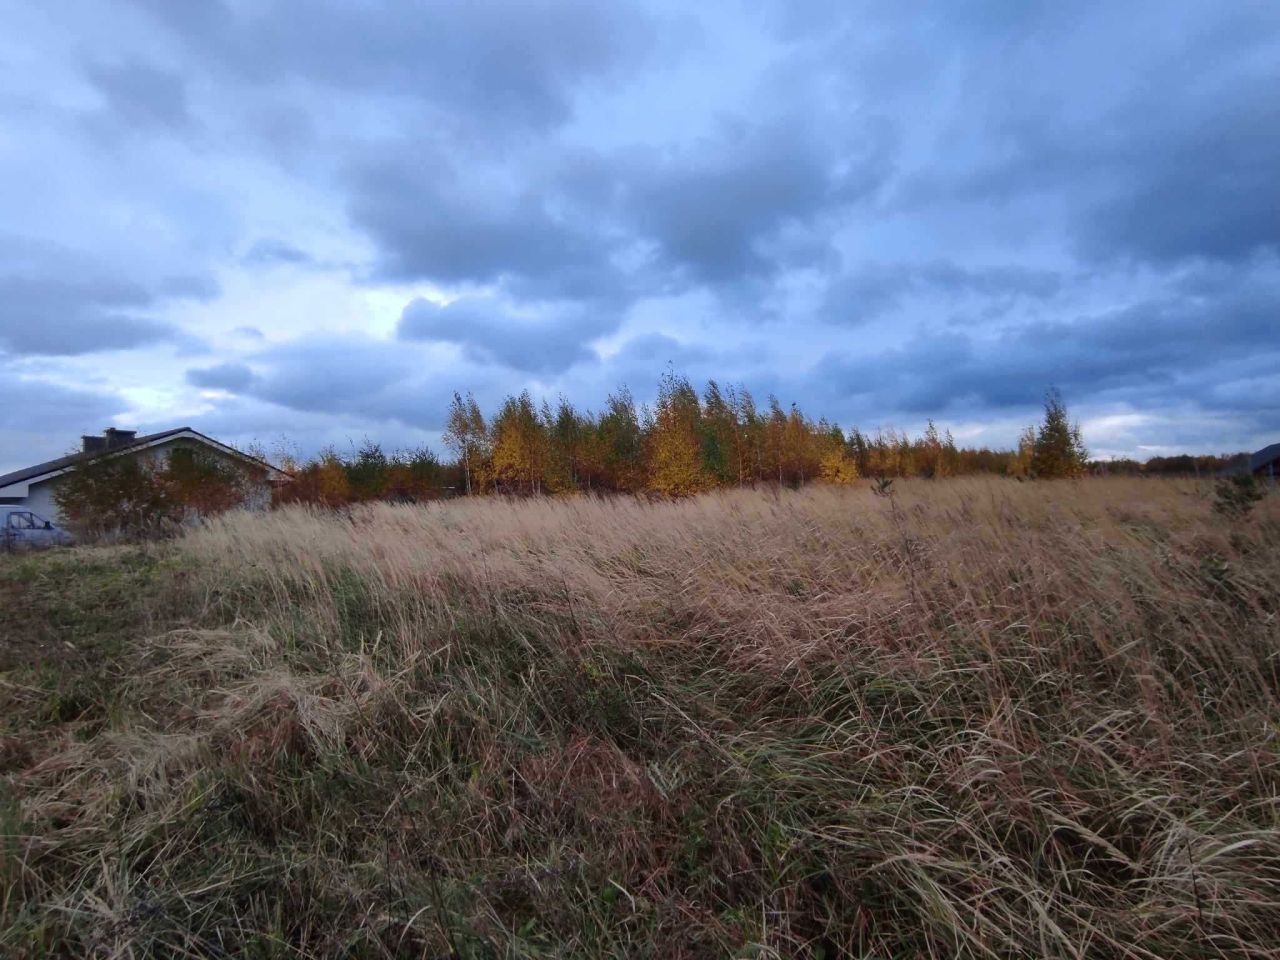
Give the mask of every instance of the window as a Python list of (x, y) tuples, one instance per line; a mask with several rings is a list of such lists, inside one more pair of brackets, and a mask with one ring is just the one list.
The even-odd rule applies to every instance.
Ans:
[(25, 530), (36, 529), (35, 517), (30, 513), (20, 513), (16, 512), (9, 515), (9, 527), (16, 529)]

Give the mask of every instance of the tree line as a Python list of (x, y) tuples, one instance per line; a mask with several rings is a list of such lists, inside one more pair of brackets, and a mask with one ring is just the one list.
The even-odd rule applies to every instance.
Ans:
[(418, 500), (450, 495), (610, 493), (680, 496), (737, 486), (797, 487), (812, 482), (849, 485), (860, 478), (943, 477), (982, 473), (1022, 477), (1076, 477), (1086, 472), (1087, 456), (1078, 427), (1070, 424), (1064, 402), (1055, 391), (1047, 396), (1043, 423), (1026, 428), (1016, 450), (958, 446), (949, 430), (939, 430), (931, 420), (919, 437), (887, 428), (867, 433), (806, 415), (795, 403), (785, 409), (773, 395), (760, 405), (747, 388), (709, 382), (699, 395), (687, 378), (670, 373), (661, 378), (655, 403), (638, 405), (626, 387), (613, 392), (598, 413), (578, 408), (566, 398), (538, 403), (527, 391), (509, 397), (487, 418), (472, 395), (453, 394), (442, 438), (452, 458), (443, 461), (428, 449), (387, 453), (378, 443), (367, 442), (347, 457), (331, 449), (306, 462), (284, 464), (296, 479), (279, 491), (279, 500), (335, 506), (369, 500)]

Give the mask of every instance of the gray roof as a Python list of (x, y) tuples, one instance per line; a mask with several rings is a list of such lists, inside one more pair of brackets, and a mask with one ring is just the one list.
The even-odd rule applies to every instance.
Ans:
[(1250, 470), (1253, 471), (1261, 468), (1280, 458), (1280, 443), (1274, 443), (1254, 453), (1250, 459)]
[(1228, 474), (1241, 473), (1252, 473), (1264, 468), (1274, 462), (1280, 460), (1280, 443), (1276, 443), (1267, 446), (1247, 457), (1243, 456), (1226, 467), (1223, 472)]
[(107, 453), (114, 455), (136, 448), (142, 448), (183, 433), (193, 434), (215, 447), (235, 452), (246, 460), (261, 464), (277, 474), (284, 474), (278, 468), (228, 447), (188, 427), (181, 427), (137, 437), (107, 450), (88, 452), (81, 451), (15, 471), (0, 476), (0, 488), (63, 470)]

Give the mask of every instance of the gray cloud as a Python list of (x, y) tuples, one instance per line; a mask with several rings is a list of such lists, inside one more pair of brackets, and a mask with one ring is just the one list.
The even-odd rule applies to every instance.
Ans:
[[(1280, 185), (1272, 173), (1280, 162), (1280, 107), (1273, 92), (1280, 81), (1280, 7), (1262, 4), (1225, 8), (1147, 3), (1146, 9), (1105, 5), (1052, 9), (1050, 4), (1025, 7), (1019, 16), (975, 17), (969, 25), (981, 27), (965, 54), (960, 110), (969, 123), (948, 133), (955, 159), (928, 163), (903, 183), (897, 200), (906, 208), (962, 216), (955, 202), (1011, 207), (1022, 202), (1030, 212), (1063, 211), (1063, 230), (1078, 254), (1096, 266), (1128, 259), (1164, 267), (1193, 257), (1240, 261), (1262, 250), (1280, 250)], [(1168, 14), (1179, 24), (1179, 30), (1153, 38), (1147, 24)], [(985, 49), (1003, 58), (1002, 68), (992, 70), (982, 56)], [(934, 10), (951, 27), (955, 11)], [(936, 59), (937, 50), (926, 46), (923, 58)]]
[(159, 68), (139, 63), (125, 63), (117, 65), (93, 64), (87, 70), (90, 80), (104, 97), (106, 108), (118, 128), (142, 129), (150, 127), (181, 128), (190, 122), (184, 81), (179, 75)]
[(78, 430), (89, 430), (100, 423), (104, 424), (123, 407), (120, 398), (110, 393), (70, 388), (35, 377), (24, 378), (11, 366), (0, 364), (0, 430), (33, 431), (45, 428), (71, 431), (75, 434), (57, 440), (63, 447), (73, 445), (79, 436)]
[(107, 350), (116, 350), (181, 339), (180, 333), (173, 325), (132, 313), (152, 305), (152, 297), (142, 288), (130, 284), (101, 280), (77, 280), (70, 278), (40, 278), (0, 275), (0, 346), (16, 354), (75, 355)]
[(248, 397), (298, 411), (368, 418), (375, 421), (393, 421), (427, 430), (440, 430), (453, 391), (467, 378), (480, 390), (490, 378), (471, 369), (452, 370), (448, 377), (436, 375), (423, 361), (421, 354), (401, 343), (356, 336), (318, 337), (273, 346), (254, 355), (253, 359), (260, 372), (247, 378), (237, 369), (205, 371), (197, 376), (211, 377), (218, 387)]
[[(673, 3), (601, 4), (588, 0), (170, 2), (137, 0), (121, 15), (30, 4), (13, 14), (15, 33), (33, 37), (32, 70), (0, 80), (0, 118), (14, 130), (0, 164), (14, 201), (0, 228), (46, 239), (0, 238), (0, 349), (79, 376), (93, 363), (66, 357), (188, 341), (202, 324), (235, 334), (226, 354), (155, 373), (162, 386), (217, 390), (211, 406), (277, 416), (434, 429), (454, 387), (496, 397), (527, 385), (597, 398), (620, 379), (648, 385), (669, 361), (697, 379), (740, 380), (830, 416), (964, 411), (975, 419), (1033, 409), (1050, 382), (1079, 396), (1280, 428), (1268, 364), (1275, 364), (1280, 258), (1280, 6), (1137, 0), (1135, 4), (879, 3), (741, 5), (713, 0), (672, 17)], [(404, 307), (393, 342), (319, 332), (375, 321), (427, 284), (458, 300), (444, 310), (419, 300)], [(626, 330), (622, 350), (602, 360), (591, 346)], [(278, 322), (245, 302), (276, 279), (264, 301)], [(345, 281), (364, 288), (327, 299)]]
[(400, 146), (387, 146), (384, 154), (359, 162), (349, 178), (351, 216), (378, 242), (381, 254), (379, 273), (383, 278), (400, 280), (425, 278), (448, 284), (491, 283), (510, 278), (524, 279), (526, 287), (534, 282), (543, 296), (592, 296), (607, 285), (600, 279), (609, 273), (608, 257), (594, 231), (557, 210), (553, 199), (526, 187), (507, 192), (493, 184), (465, 182), (449, 161)]
[(1280, 110), (1280, 98), (1274, 95), (1280, 80), (1280, 69), (1272, 69), (1270, 79), (1258, 77), (1195, 107), (1192, 121), (1180, 110), (1155, 131), (1138, 126), (1130, 141), (1121, 145), (1118, 159), (1127, 169), (1116, 172), (1109, 195), (1084, 213), (1077, 229), (1082, 248), (1094, 260), (1124, 254), (1155, 261), (1174, 261), (1195, 256), (1237, 261), (1262, 250), (1280, 251)]
[(1007, 308), (1021, 299), (1042, 300), (1054, 296), (1063, 289), (1064, 279), (1060, 272), (1014, 265), (967, 267), (951, 261), (935, 260), (918, 263), (867, 263), (836, 279), (826, 293), (823, 315), (834, 323), (855, 324), (877, 316), (902, 304), (905, 299), (914, 296), (935, 296), (949, 299), (962, 296), (975, 296), (987, 300), (990, 306)]
[(254, 382), (255, 376), (252, 370), (243, 363), (227, 362), (204, 368), (189, 369), (186, 373), (186, 381), (196, 387), (212, 389), (219, 389), (237, 393), (247, 390)]
[[(862, 357), (830, 357), (819, 365), (816, 376), (836, 395), (915, 413), (937, 413), (951, 408), (996, 409), (1033, 405), (1049, 384), (1079, 396), (1095, 398), (1110, 392), (1150, 404), (1170, 395), (1197, 399), (1210, 409), (1220, 405), (1231, 363), (1250, 358), (1280, 366), (1280, 284), (1272, 282), (1211, 297), (1167, 296), (1071, 321), (1044, 321), (1008, 328), (997, 339), (960, 332), (922, 332), (902, 346)], [(1257, 396), (1261, 406), (1267, 406), (1266, 394)]]
[(0, 432), (5, 442), (0, 445), (0, 472), (5, 472), (66, 454), (77, 447), (81, 433), (95, 432), (110, 424), (112, 418), (125, 407), (120, 398), (112, 393), (70, 388), (33, 376), (24, 378), (18, 368), (0, 358)]
[(0, 237), (0, 347), (16, 354), (72, 356), (107, 350), (123, 350), (166, 341), (188, 347), (196, 340), (170, 323), (149, 315), (167, 298), (207, 299), (217, 291), (216, 281), (206, 276), (186, 275), (162, 278), (152, 286), (116, 276), (103, 264), (69, 250), (21, 237)]
[[(619, 301), (702, 285), (725, 288), (777, 274), (787, 256), (787, 229), (806, 230), (875, 192), (888, 174), (890, 150), (882, 124), (875, 122), (855, 128), (868, 138), (854, 149), (815, 135), (803, 124), (786, 117), (769, 122), (728, 123), (689, 149), (671, 152), (644, 150), (594, 152), (549, 150), (537, 168), (521, 170), (517, 189), (503, 185), (511, 170), (482, 168), (479, 172), (423, 143), (382, 144), (352, 165), (346, 178), (350, 215), (379, 244), (381, 278), (425, 279), (448, 284), (502, 283), (513, 295), (532, 298)], [(825, 236), (804, 252), (809, 258), (828, 247)]]
[(666, 156), (653, 165), (630, 171), (622, 185), (628, 223), (643, 237), (657, 244), (663, 258), (678, 271), (687, 271), (693, 279), (714, 284), (736, 282), (746, 275), (772, 270), (764, 245), (789, 224), (805, 224), (818, 216), (836, 214), (845, 205), (868, 196), (887, 177), (888, 161), (884, 146), (873, 141), (853, 155), (813, 134), (804, 124), (790, 120), (768, 124), (732, 125), (688, 155)]
[(252, 265), (272, 265), (281, 264), (297, 266), (309, 266), (316, 263), (315, 259), (307, 252), (293, 245), (283, 241), (266, 239), (255, 242), (242, 257), (242, 262)]
[(479, 363), (499, 363), (513, 369), (533, 373), (558, 373), (578, 363), (593, 360), (595, 356), (588, 348), (588, 342), (611, 331), (618, 323), (580, 310), (552, 311), (548, 317), (525, 317), (512, 314), (499, 303), (481, 300), (459, 300), (444, 306), (416, 298), (404, 308), (397, 327), (397, 335), (402, 339), (453, 343), (461, 346)]
[(479, 3), (451, 0), (407, 7), (393, 4), (354, 6), (333, 0), (282, 0), (246, 13), (218, 0), (198, 4), (199, 10), (161, 0), (135, 0), (186, 41), (192, 53), (207, 58), (218, 68), (257, 85), (299, 78), (338, 90), (411, 97), (460, 119), (478, 113), (496, 134), (504, 123), (538, 127), (566, 120), (574, 87), (588, 78), (601, 78), (639, 62), (656, 40), (650, 18), (638, 8), (600, 5), (589, 0), (515, 0)]

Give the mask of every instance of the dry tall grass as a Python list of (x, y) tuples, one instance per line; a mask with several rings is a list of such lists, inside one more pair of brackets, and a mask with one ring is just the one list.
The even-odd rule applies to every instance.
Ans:
[[(1121, 480), (1047, 485), (970, 480), (903, 484), (891, 500), (862, 490), (740, 491), (674, 503), (587, 499), (365, 507), (343, 517), (296, 510), (228, 517), (166, 549), (76, 561), (142, 578), (132, 617), (93, 629), (124, 635), (118, 654), (68, 710), (65, 679), (7, 678), (8, 845), (3, 852), (0, 945), (32, 955), (492, 956), (1280, 957), (1280, 630), (1280, 498), (1269, 497), (1248, 520), (1223, 522), (1192, 483)], [(76, 568), (33, 558), (4, 573), (37, 609)]]

